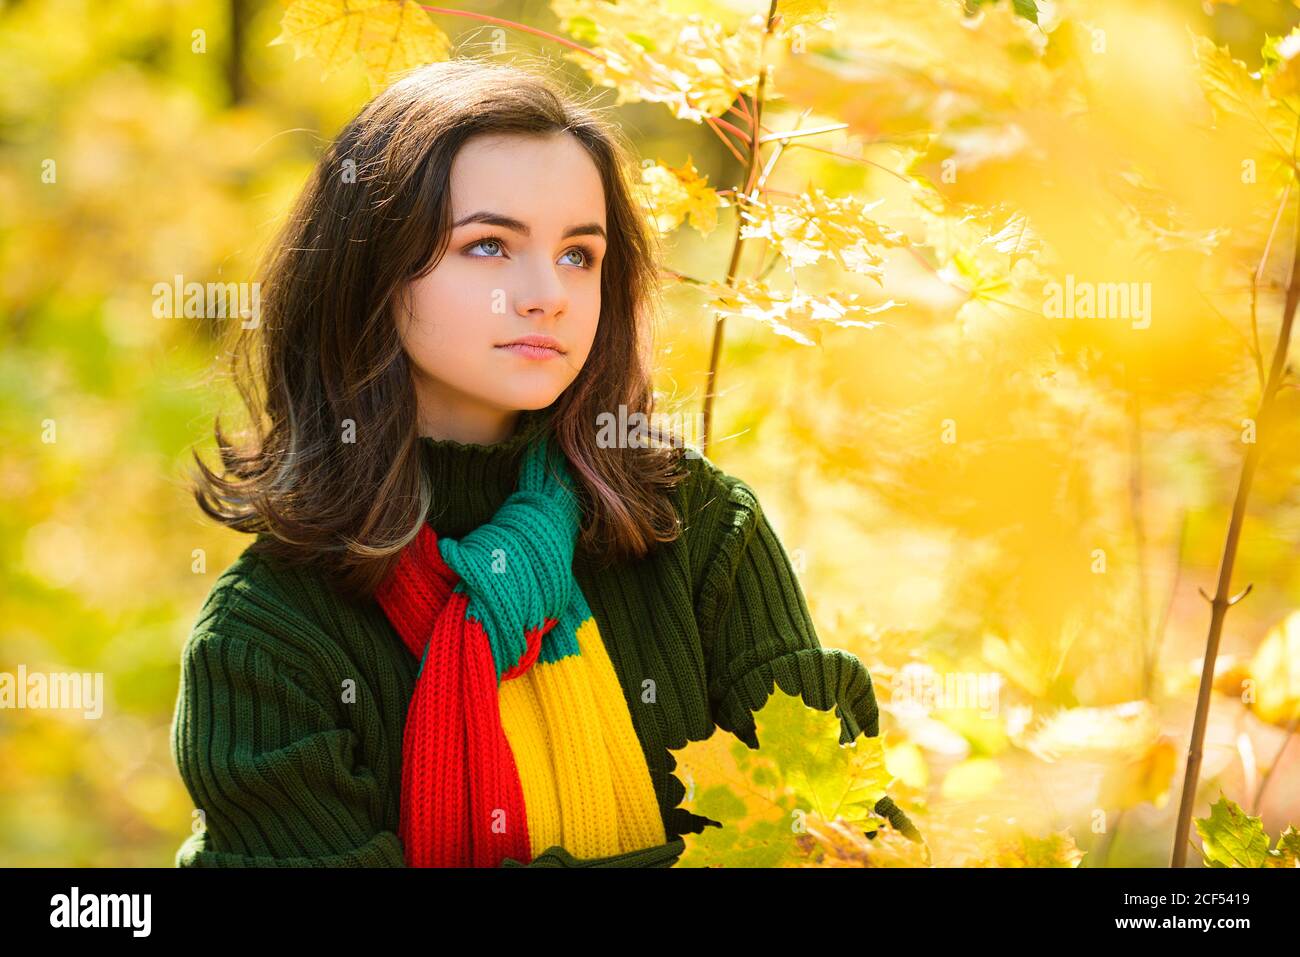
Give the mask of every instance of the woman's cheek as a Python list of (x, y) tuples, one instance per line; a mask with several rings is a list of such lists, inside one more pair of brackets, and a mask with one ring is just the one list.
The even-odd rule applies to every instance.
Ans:
[(462, 281), (452, 272), (427, 283), (421, 290), (417, 302), (417, 321), (421, 331), (421, 339), (431, 347), (444, 352), (457, 352), (471, 345), (475, 335), (485, 336), (489, 333), (484, 324), (484, 317), (489, 312), (490, 292), (478, 289), (468, 277)]

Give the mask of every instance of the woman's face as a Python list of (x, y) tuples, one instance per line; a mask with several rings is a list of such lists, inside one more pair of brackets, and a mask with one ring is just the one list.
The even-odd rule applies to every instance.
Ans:
[[(570, 133), (548, 135), (482, 134), (467, 141), (454, 158), (450, 179), (453, 229), (444, 256), (430, 272), (410, 284), (407, 300), (414, 318), (399, 315), (398, 328), (415, 376), (421, 434), (483, 442), (504, 437), (518, 410), (548, 407), (577, 377), (593, 343), (600, 312), (601, 265), (606, 249), (605, 199), (599, 171), (586, 151)], [(506, 348), (507, 344), (526, 336), (549, 337), (559, 351)]]

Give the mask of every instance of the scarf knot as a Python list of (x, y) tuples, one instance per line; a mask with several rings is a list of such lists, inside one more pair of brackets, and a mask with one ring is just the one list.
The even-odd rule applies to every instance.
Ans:
[(442, 560), (460, 579), (454, 590), (468, 597), (467, 615), (482, 625), (491, 647), (498, 680), (520, 675), (530, 662), (527, 637), (530, 632), (548, 630), (567, 613), (577, 591), (571, 570), (581, 513), (564, 460), (551, 453), (550, 443), (544, 438), (529, 446), (521, 467), (519, 487), (500, 508), (492, 520), (459, 539), (440, 538), (438, 544)]

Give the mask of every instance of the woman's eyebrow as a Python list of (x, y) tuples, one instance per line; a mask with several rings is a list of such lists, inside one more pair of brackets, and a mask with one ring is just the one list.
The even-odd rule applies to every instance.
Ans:
[[(528, 225), (517, 219), (488, 211), (480, 211), (466, 216), (454, 223), (453, 228), (473, 223), (481, 223), (502, 227), (519, 233), (524, 236), (529, 236), (531, 231)], [(592, 222), (568, 227), (563, 233), (561, 239), (577, 235), (595, 235), (607, 241), (606, 231), (597, 223)]]

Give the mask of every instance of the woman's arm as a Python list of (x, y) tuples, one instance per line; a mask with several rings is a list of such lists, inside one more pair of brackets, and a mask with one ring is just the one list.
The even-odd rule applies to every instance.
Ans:
[[(710, 521), (720, 522), (724, 533), (713, 551), (697, 600), (697, 617), (709, 672), (709, 695), (715, 723), (753, 748), (759, 747), (753, 715), (771, 696), (774, 683), (789, 695), (801, 695), (806, 704), (819, 710), (836, 709), (842, 724), (841, 743), (849, 744), (861, 733), (873, 738), (879, 734), (879, 710), (870, 675), (856, 656), (840, 649), (821, 647), (803, 594), (786, 551), (767, 518), (753, 490), (743, 482), (719, 472), (722, 487)], [(915, 828), (887, 796), (874, 808), (903, 833), (915, 834)]]
[(338, 723), (323, 689), (310, 676), (275, 653), (276, 637), (227, 608), (217, 615), (203, 617), (185, 645), (179, 694), (172, 726), (172, 756), (205, 825), (180, 847), (175, 862), (178, 867), (338, 867), (405, 866), (398, 835), (380, 823), (382, 802), (376, 779), (369, 769), (356, 765), (354, 732)]

